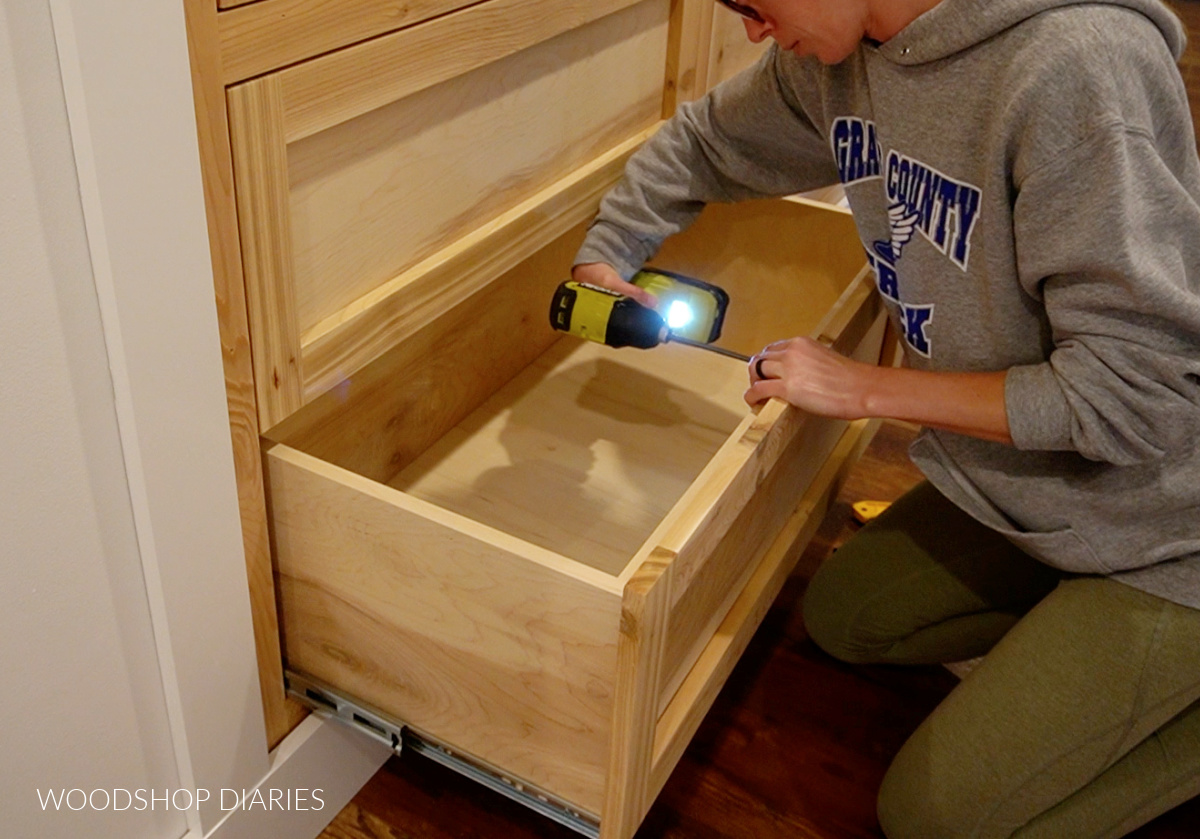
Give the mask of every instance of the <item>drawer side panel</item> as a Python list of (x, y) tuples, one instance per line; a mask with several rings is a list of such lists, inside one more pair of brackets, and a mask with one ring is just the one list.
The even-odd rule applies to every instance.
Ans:
[[(669, 622), (660, 705), (665, 706), (699, 653), (737, 596), (760, 556), (802, 499), (818, 471), (823, 467), (846, 427), (846, 422), (802, 414), (790, 409), (773, 424), (757, 447), (761, 452), (780, 450), (778, 457), (755, 457), (764, 474), (744, 473), (730, 483), (722, 502), (736, 504), (739, 498), (746, 498), (716, 542), (701, 528), (680, 551), (678, 576), (680, 582)], [(819, 331), (822, 338), (856, 360), (874, 363), (879, 359), (887, 318), (865, 280), (851, 287)], [(751, 491), (745, 487), (750, 477), (756, 481)]]
[(667, 643), (663, 658), (661, 691), (658, 699), (660, 710), (670, 701), (680, 683), (757, 566), (757, 559), (773, 541), (783, 524), (792, 514), (848, 425), (845, 421), (808, 417), (800, 430), (717, 546), (696, 573), (685, 593), (675, 604), (668, 622)]
[(577, 574), (566, 561), (523, 554), (516, 539), (454, 527), (448, 515), (282, 445), (267, 454), (285, 655), (289, 666), (317, 678), (479, 758), (502, 767), (592, 812), (600, 812), (611, 720), (620, 598), (601, 585), (606, 578), (582, 568)]

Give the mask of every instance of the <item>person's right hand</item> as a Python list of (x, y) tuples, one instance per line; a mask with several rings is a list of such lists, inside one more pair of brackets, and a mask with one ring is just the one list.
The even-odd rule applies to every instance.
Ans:
[(586, 283), (604, 288), (632, 298), (641, 304), (652, 309), (656, 308), (658, 300), (655, 296), (646, 290), (624, 280), (612, 266), (601, 262), (577, 264), (572, 270), (572, 279), (577, 282)]

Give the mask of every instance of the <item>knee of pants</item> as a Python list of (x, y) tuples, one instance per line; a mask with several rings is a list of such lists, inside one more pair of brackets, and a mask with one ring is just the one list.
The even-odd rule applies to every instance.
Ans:
[(978, 814), (974, 810), (975, 802), (952, 793), (956, 788), (955, 779), (937, 777), (927, 763), (913, 758), (914, 747), (910, 741), (893, 762), (885, 776), (877, 798), (877, 817), (886, 839), (959, 839), (972, 833), (977, 824)]
[(856, 619), (861, 607), (860, 592), (846, 583), (835, 562), (827, 561), (816, 573), (806, 589), (802, 604), (802, 616), (807, 634), (822, 650), (842, 661), (858, 664), (879, 661), (878, 651), (871, 648), (855, 631)]

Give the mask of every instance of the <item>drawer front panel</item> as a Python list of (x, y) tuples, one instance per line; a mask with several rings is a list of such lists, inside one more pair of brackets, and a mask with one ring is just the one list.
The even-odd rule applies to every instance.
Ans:
[(403, 338), (593, 214), (597, 199), (618, 178), (625, 159), (661, 121), (669, 48), (670, 0), (489, 0), (435, 19), (229, 88), (227, 95), (260, 424), (266, 430)]
[(218, 15), (222, 76), (226, 84), (231, 84), (440, 15), (471, 4), (470, 0), (279, 0), (220, 0), (222, 9), (244, 6)]
[(663, 66), (666, 43), (666, 5), (655, 0), (625, 10), (289, 145), (288, 159), (297, 320), (302, 332), (416, 263), (658, 121), (661, 113)]
[(279, 444), (267, 453), (285, 654), (288, 666), (330, 684), (435, 737), (524, 778), (592, 812), (600, 812), (610, 727), (620, 600), (609, 577), (570, 567), (565, 561)]

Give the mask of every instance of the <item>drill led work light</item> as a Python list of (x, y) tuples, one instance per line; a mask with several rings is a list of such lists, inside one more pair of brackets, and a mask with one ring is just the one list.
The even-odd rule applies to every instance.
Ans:
[(702, 343), (709, 343), (719, 339), (725, 313), (729, 302), (728, 294), (717, 286), (665, 270), (648, 268), (638, 272), (630, 282), (656, 295), (660, 302), (659, 309), (673, 335)]
[(554, 329), (616, 348), (629, 346), (648, 349), (669, 341), (693, 346), (746, 361), (749, 357), (710, 344), (719, 338), (729, 296), (718, 287), (676, 274), (649, 268), (635, 275), (633, 282), (655, 294), (665, 315), (643, 306), (633, 299), (605, 288), (573, 281), (561, 283), (552, 298), (549, 321)]

